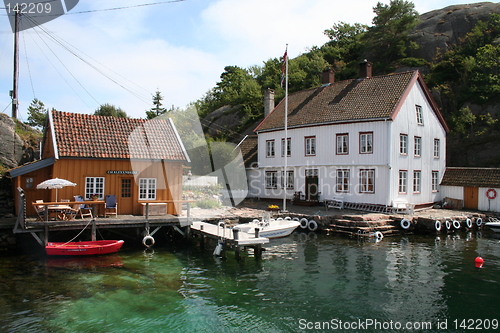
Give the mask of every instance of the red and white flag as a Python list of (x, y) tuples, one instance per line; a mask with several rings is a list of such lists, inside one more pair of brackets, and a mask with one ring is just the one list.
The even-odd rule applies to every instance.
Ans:
[(287, 48), (283, 56), (282, 71), (281, 81), (280, 85), (282, 88), (285, 80), (286, 72), (286, 67), (288, 59), (287, 54)]

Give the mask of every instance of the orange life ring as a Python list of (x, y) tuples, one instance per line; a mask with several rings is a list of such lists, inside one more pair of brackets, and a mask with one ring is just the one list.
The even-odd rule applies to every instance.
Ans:
[(496, 198), (497, 194), (496, 190), (494, 189), (488, 189), (486, 192), (486, 194), (487, 198), (491, 200)]

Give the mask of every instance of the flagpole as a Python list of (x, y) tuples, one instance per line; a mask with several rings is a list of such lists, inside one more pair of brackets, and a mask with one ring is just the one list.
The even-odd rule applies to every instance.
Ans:
[(288, 44), (286, 44), (285, 59), (284, 58), (285, 64), (285, 103), (284, 108), (285, 106), (284, 119), (284, 180), (283, 185), (284, 183), (283, 196), (283, 211), (287, 211), (286, 203), (287, 195), (288, 182), (287, 169), (287, 158), (288, 144), (287, 135), (288, 109), (288, 57), (287, 52), (288, 48)]

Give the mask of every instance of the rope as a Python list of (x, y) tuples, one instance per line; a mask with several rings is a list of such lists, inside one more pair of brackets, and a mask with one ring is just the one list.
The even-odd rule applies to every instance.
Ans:
[(90, 223), (94, 221), (96, 219), (91, 219), (83, 229), (73, 238), (69, 241), (63, 244), (56, 246), (59, 247), (66, 245), (74, 240), (83, 233), (84, 230), (88, 227)]

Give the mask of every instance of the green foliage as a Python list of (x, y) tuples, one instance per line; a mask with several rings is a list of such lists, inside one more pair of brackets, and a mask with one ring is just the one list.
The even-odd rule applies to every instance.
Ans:
[(206, 198), (197, 201), (192, 204), (194, 207), (198, 207), (204, 209), (212, 209), (219, 208), (222, 206), (221, 202), (215, 199)]
[(28, 113), (28, 121), (25, 123), (30, 126), (40, 128), (44, 128), (47, 117), (48, 109), (46, 109), (44, 103), (39, 100), (35, 98), (27, 109)]
[(162, 107), (162, 102), (160, 102), (164, 99), (159, 90), (157, 90), (155, 94), (152, 98), (154, 106), (154, 107), (149, 110), (146, 110), (146, 113), (147, 119), (152, 119), (156, 117), (164, 114), (170, 111), (166, 110), (168, 109)]
[(120, 108), (110, 104), (106, 103), (107, 104), (102, 104), (94, 113), (94, 115), (105, 116), (110, 116), (117, 117), (128, 118), (128, 116), (125, 111), (124, 111)]
[(419, 20), (419, 13), (414, 9), (415, 5), (411, 2), (402, 0), (391, 0), (388, 6), (380, 2), (373, 9), (376, 15), (372, 21), (373, 26), (369, 28), (363, 39), (368, 47), (369, 53), (373, 55), (372, 61), (378, 61), (387, 66), (391, 64), (393, 61), (406, 56), (406, 52), (408, 45), (408, 35), (412, 28), (418, 24)]
[(15, 133), (25, 142), (31, 146), (37, 146), (39, 142), (42, 137), (42, 132), (35, 130), (32, 129), (25, 124), (21, 123), (18, 119), (14, 119), (15, 123)]

